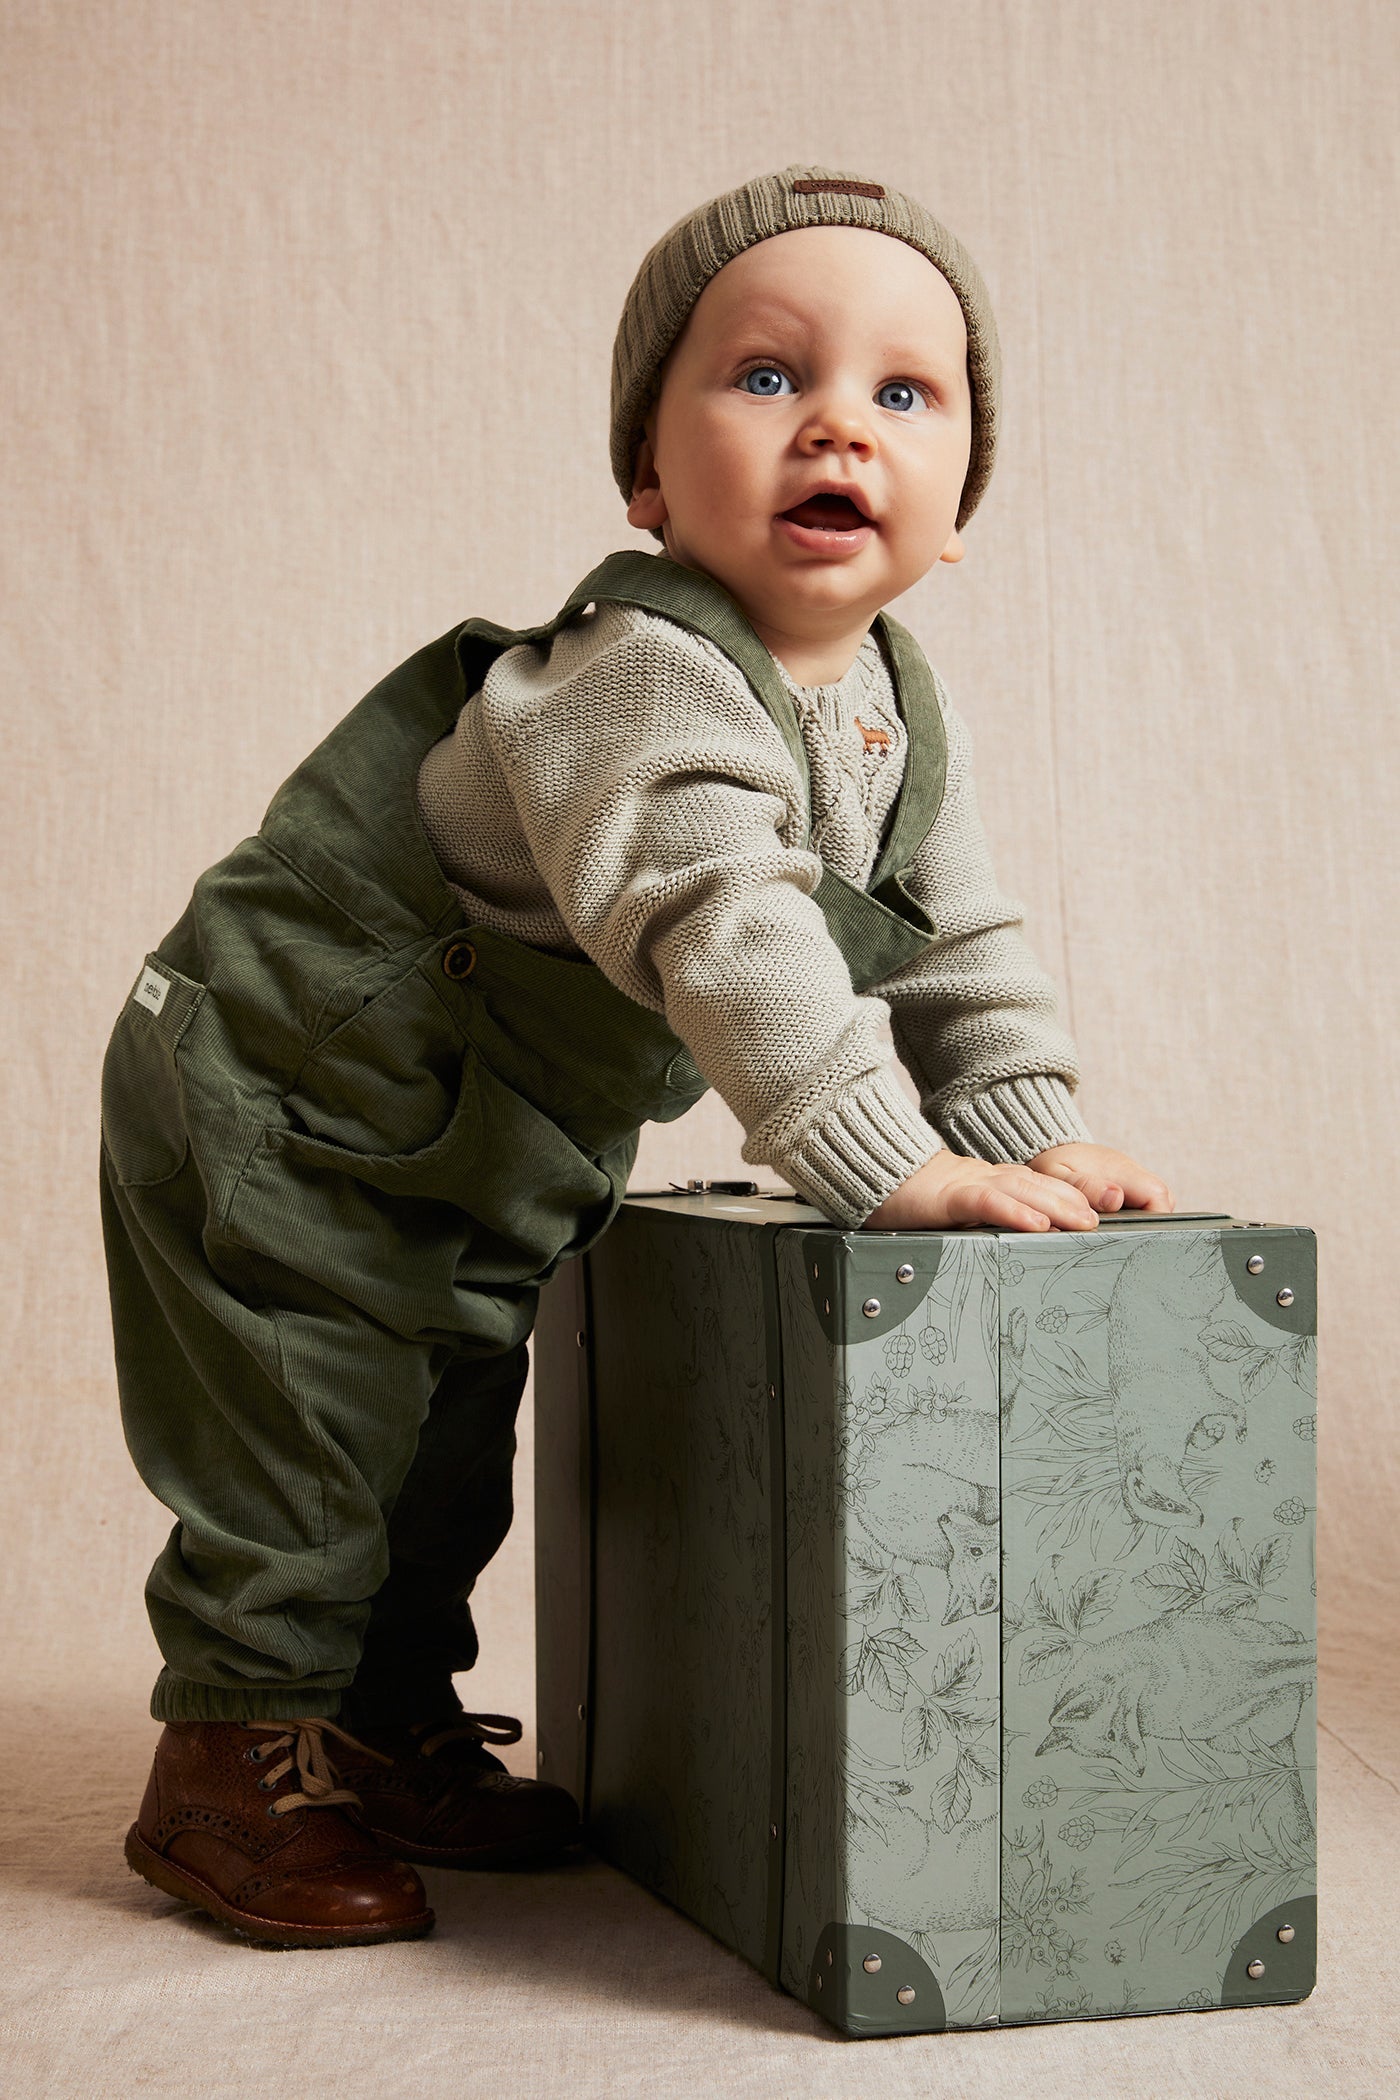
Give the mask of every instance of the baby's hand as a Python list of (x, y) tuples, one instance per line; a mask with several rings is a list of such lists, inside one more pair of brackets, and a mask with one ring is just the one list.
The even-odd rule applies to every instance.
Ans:
[[(883, 1230), (937, 1229), (958, 1225), (983, 1225), (1032, 1232), (1054, 1229), (1085, 1230), (1097, 1227), (1097, 1215), (1088, 1198), (1064, 1178), (1035, 1171), (1034, 1166), (997, 1164), (960, 1156), (944, 1148), (910, 1176), (864, 1220), (864, 1229)], [(1055, 1149), (1096, 1151), (1101, 1148), (1081, 1147)]]
[(1098, 1211), (1111, 1212), (1124, 1208), (1169, 1212), (1175, 1210), (1174, 1196), (1164, 1183), (1121, 1152), (1092, 1143), (1074, 1142), (1047, 1148), (1028, 1163), (1031, 1169), (1076, 1186)]

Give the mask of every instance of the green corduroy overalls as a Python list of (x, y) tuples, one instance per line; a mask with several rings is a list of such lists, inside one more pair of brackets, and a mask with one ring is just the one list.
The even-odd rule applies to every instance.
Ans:
[[(146, 1589), (165, 1665), (152, 1700), (157, 1719), (256, 1720), (349, 1712), (360, 1720), (426, 1717), (451, 1704), (450, 1676), (476, 1659), (467, 1595), (510, 1524), (514, 1422), (540, 1283), (604, 1232), (622, 1199), (643, 1121), (676, 1119), (706, 1088), (686, 1049), (661, 1018), (624, 996), (593, 963), (546, 954), (464, 920), (417, 817), (417, 770), (505, 647), (547, 639), (590, 601), (648, 606), (707, 636), (739, 666), (808, 778), (798, 718), (768, 651), (722, 586), (667, 559), (627, 551), (605, 559), (546, 625), (516, 632), (473, 619), (423, 648), (378, 685), (283, 784), (259, 832), (199, 878), (188, 910), (147, 962), (114, 1030), (103, 1073), (103, 1211), (124, 1431), (143, 1480), (179, 1518)], [(867, 891), (826, 870), (815, 897), (861, 991), (926, 950), (935, 928), (901, 883), (942, 802), (947, 750), (933, 676), (913, 637), (884, 613), (876, 619), (909, 740), (905, 778)]]

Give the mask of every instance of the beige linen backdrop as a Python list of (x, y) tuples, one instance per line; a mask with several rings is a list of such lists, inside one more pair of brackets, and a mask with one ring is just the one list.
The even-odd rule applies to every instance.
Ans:
[[(1400, 468), (1396, 10), (1381, 0), (674, 0), (577, 6), (554, 0), (3, 0), (0, 208), (5, 244), (5, 1223), (9, 1237), (4, 1393), (5, 1995), (13, 2092), (234, 2094), (278, 2076), (392, 2094), (1219, 2092), (1395, 2090), (1396, 1671), (1397, 1011), (1395, 485)], [(523, 1877), (433, 1877), (441, 1927), (425, 1946), (261, 1959), (125, 1875), (119, 1851), (153, 1741), (141, 1580), (169, 1522), (128, 1469), (116, 1413), (95, 1187), (99, 1058), (116, 1011), (201, 870), (254, 828), (277, 782), (384, 671), (470, 613), (539, 620), (607, 550), (634, 544), (606, 465), (608, 353), (622, 297), (645, 247), (700, 198), (797, 158), (870, 172), (920, 196), (967, 241), (990, 283), (1006, 350), (1003, 456), (958, 568), (941, 567), (900, 604), (972, 726), (982, 808), (998, 862), (1081, 1048), (1089, 1126), (1167, 1177), (1181, 1204), (1315, 1227), (1321, 1250), (1322, 1985), (1304, 2007), (842, 2047), (704, 1936), (599, 1865)], [(480, 1589), (485, 1657), (468, 1699), (530, 1714), (529, 1454), (515, 1533)], [(738, 1167), (737, 1127), (716, 1099), (644, 1143), (637, 1183)]]

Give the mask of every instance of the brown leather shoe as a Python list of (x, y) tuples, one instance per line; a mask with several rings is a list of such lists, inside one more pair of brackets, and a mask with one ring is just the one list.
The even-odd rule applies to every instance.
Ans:
[(327, 1731), (357, 1752), (357, 1763), (372, 1769), (376, 1760), (328, 1720), (307, 1719), (261, 1724), (202, 1722), (169, 1724), (160, 1738), (141, 1811), (126, 1840), (126, 1859), (133, 1870), (167, 1894), (190, 1902), (258, 1943), (280, 1947), (346, 1946), (420, 1937), (432, 1928), (434, 1917), (419, 1878), (365, 1831), (354, 1817), (356, 1797), (329, 1763), (324, 1736)]
[(579, 1841), (579, 1813), (571, 1796), (561, 1787), (511, 1775), (485, 1745), (514, 1743), (521, 1737), (521, 1724), (508, 1716), (463, 1714), (446, 1720), (391, 1727), (358, 1726), (357, 1741), (377, 1756), (377, 1762), (348, 1750), (342, 1762), (342, 1777), (358, 1791), (364, 1824), (401, 1859), (450, 1868), (488, 1868), (537, 1860)]

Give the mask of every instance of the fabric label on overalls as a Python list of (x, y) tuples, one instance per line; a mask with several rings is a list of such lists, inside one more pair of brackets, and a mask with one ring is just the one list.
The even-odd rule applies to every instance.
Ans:
[(170, 988), (170, 982), (148, 966), (144, 969), (132, 996), (133, 1000), (147, 1008), (154, 1014), (160, 1014)]

